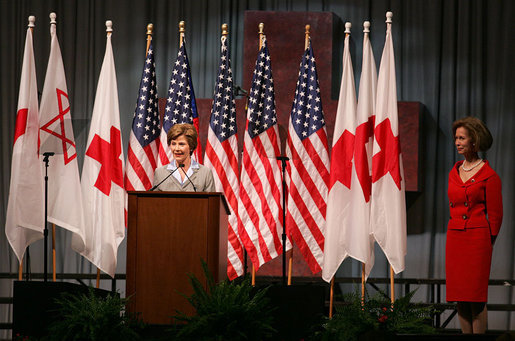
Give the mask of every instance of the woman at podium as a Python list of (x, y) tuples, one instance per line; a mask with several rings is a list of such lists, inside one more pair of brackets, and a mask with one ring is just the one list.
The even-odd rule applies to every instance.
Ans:
[(176, 124), (169, 129), (167, 136), (167, 142), (171, 150), (173, 159), (169, 164), (156, 169), (154, 176), (154, 185), (153, 190), (168, 191), (184, 191), (207, 192), (215, 192), (214, 178), (210, 169), (200, 164), (195, 160), (190, 157), (196, 148), (198, 135), (194, 126), (190, 124), (184, 123), (182, 124)]

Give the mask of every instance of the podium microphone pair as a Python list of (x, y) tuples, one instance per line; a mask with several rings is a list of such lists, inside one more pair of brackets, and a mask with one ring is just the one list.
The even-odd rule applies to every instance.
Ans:
[[(186, 165), (182, 164), (179, 164), (178, 167), (171, 172), (161, 181), (156, 185), (151, 188), (150, 191), (154, 191), (157, 188), (166, 180), (176, 171), (180, 168), (182, 168)], [(196, 193), (196, 188), (195, 186), (188, 175), (183, 171), (186, 176), (191, 184), (192, 184), (194, 190)]]

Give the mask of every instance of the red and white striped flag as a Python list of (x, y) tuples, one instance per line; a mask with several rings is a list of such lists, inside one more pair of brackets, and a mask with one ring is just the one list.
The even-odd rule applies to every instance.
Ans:
[(394, 271), (398, 273), (404, 270), (407, 250), (406, 241), (407, 237), (406, 224), (405, 187), (399, 137), (395, 65), (393, 43), (391, 29), (391, 22), (392, 12), (387, 12), (387, 27), (385, 43), (381, 61), (378, 79), (374, 133), (375, 141), (373, 147), (372, 171), (371, 228), (375, 238), (381, 247)]
[(238, 169), (238, 147), (236, 117), (236, 109), (233, 91), (233, 78), (227, 44), (227, 39), (224, 35), (221, 39), (221, 56), (214, 95), (204, 161), (205, 166), (210, 168), (214, 176), (216, 189), (219, 192), (223, 192), (228, 202), (231, 213), (228, 218), (228, 265), (227, 270), (228, 278), (231, 280), (243, 274), (243, 248), (238, 233), (238, 196), (239, 192)]
[(50, 158), (48, 170), (49, 181), (48, 186), (48, 221), (64, 228), (74, 233), (82, 246), (84, 242), (84, 226), (82, 194), (77, 159), (77, 154), (72, 125), (71, 108), (68, 95), (64, 67), (56, 31), (55, 13), (52, 12), (50, 29), (51, 39), (51, 46), (49, 59), (41, 101), (40, 112), (40, 155), (46, 152), (54, 152), (54, 156)]
[[(158, 167), (169, 163), (173, 160), (172, 153), (167, 142), (167, 133), (172, 126), (178, 123), (188, 123), (193, 124), (199, 134), (199, 119), (190, 68), (186, 51), (185, 40), (180, 47), (171, 77), (168, 92), (160, 137)], [(202, 156), (200, 138), (198, 133), (197, 146), (192, 156), (197, 161), (202, 164)]]
[(131, 130), (128, 149), (127, 162), (125, 178), (125, 187), (127, 191), (140, 190), (138, 191), (148, 190), (152, 187), (154, 175), (154, 171), (157, 166), (160, 128), (160, 119), (158, 109), (158, 99), (154, 55), (154, 50), (151, 42), (149, 46), (142, 73), (138, 97)]
[(31, 29), (34, 25), (35, 19), (32, 15), (29, 19), (29, 26), (27, 30), (21, 76), (16, 120), (13, 151), (12, 157), (10, 187), (6, 217), (5, 232), (9, 243), (21, 264), (27, 246), (36, 241), (43, 238), (44, 220), (44, 191), (43, 174), (38, 152), (39, 122), (37, 82), (33, 46), (33, 35)]
[(86, 242), (81, 254), (101, 270), (113, 277), (116, 270), (118, 247), (125, 235), (125, 214), (126, 194), (123, 182), (123, 173), (124, 161), (122, 145), (116, 73), (111, 42), (111, 21), (106, 22), (108, 32), (107, 36), (106, 51), (99, 78), (88, 138), (82, 174), (82, 187), (86, 228), (85, 232)]
[(298, 245), (302, 255), (314, 274), (322, 270), (325, 230), (325, 219), (329, 180), (329, 171), (330, 165), (328, 147), (328, 141), (322, 105), (315, 60), (310, 40), (308, 47), (305, 51), (301, 60), (298, 80), (289, 123), (288, 141), (286, 153), (289, 158), (288, 174), (289, 180), (288, 209), (286, 225), (294, 241)]
[[(281, 222), (282, 212), (281, 196), (282, 192), (282, 179), (280, 166), (277, 158), (280, 154), (280, 144), (275, 103), (274, 91), (270, 57), (265, 38), (263, 38), (263, 44), (259, 51), (255, 67), (250, 94), (244, 143), (240, 187), (240, 200), (238, 208), (241, 221), (239, 228), (239, 235), (256, 270), (263, 264), (273, 259), (283, 252), (283, 247), (279, 236), (282, 232), (282, 226)], [(288, 241), (287, 250), (292, 246)]]
[[(354, 226), (355, 230), (347, 227), (353, 225), (351, 207), (350, 203), (353, 196), (351, 188), (352, 171), (353, 165), (355, 121), (356, 109), (356, 96), (353, 70), (350, 52), (350, 31), (346, 30), (346, 35), (344, 45), (342, 77), (334, 131), (331, 158), (330, 181), (326, 220), (327, 224), (322, 277), (327, 282), (331, 281), (343, 260), (348, 256), (347, 243), (359, 226)], [(350, 23), (346, 23), (346, 28), (350, 29)]]

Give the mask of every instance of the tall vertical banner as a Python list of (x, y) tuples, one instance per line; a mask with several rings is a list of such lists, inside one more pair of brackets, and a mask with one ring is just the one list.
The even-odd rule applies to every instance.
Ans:
[[(280, 145), (270, 56), (264, 36), (259, 51), (252, 80), (247, 116), (246, 128), (244, 140), (240, 188), (240, 200), (238, 208), (241, 221), (239, 228), (239, 235), (256, 270), (262, 265), (276, 257), (283, 252), (283, 246), (279, 237), (282, 232), (282, 224), (280, 220), (282, 216), (282, 179), (280, 166), (276, 158), (280, 155)], [(288, 240), (287, 249), (292, 247)]]
[(29, 28), (27, 29), (19, 92), (12, 159), (10, 185), (5, 228), (7, 239), (21, 264), (27, 246), (36, 241), (43, 238), (44, 220), (44, 188), (42, 168), (38, 153), (39, 122), (38, 101), (38, 95), (35, 64), (33, 48), (33, 38), (32, 29), (35, 19), (32, 15), (29, 19)]
[(140, 82), (139, 92), (130, 135), (128, 150), (125, 181), (125, 187), (127, 191), (142, 190), (149, 190), (152, 186), (155, 168), (157, 167), (157, 161), (159, 145), (160, 125), (160, 119), (158, 109), (158, 98), (153, 45), (150, 43), (144, 65)]
[(233, 91), (233, 78), (227, 43), (227, 36), (221, 36), (221, 53), (217, 80), (215, 88), (204, 161), (206, 167), (211, 168), (214, 178), (217, 192), (223, 192), (228, 202), (231, 213), (228, 218), (228, 266), (227, 270), (228, 278), (231, 280), (243, 274), (243, 248), (238, 233), (238, 196), (239, 192), (238, 165), (238, 147), (236, 117), (236, 109)]
[(59, 44), (56, 31), (55, 13), (52, 13), (50, 29), (51, 41), (50, 53), (40, 107), (40, 156), (47, 152), (53, 152), (54, 156), (49, 159), (48, 174), (48, 221), (64, 228), (74, 233), (81, 245), (84, 244), (84, 234), (83, 207), (76, 148), (72, 126), (71, 107), (69, 100), (64, 68)]
[[(350, 52), (350, 31), (346, 31), (343, 58), (343, 69), (333, 137), (333, 142), (331, 154), (330, 181), (326, 220), (327, 227), (326, 234), (322, 278), (328, 282), (332, 279), (344, 259), (349, 256), (349, 243), (359, 228), (352, 219), (351, 202), (353, 195), (351, 187), (355, 134), (356, 96), (352, 62)], [(346, 29), (350, 28), (349, 23), (346, 23)]]
[[(199, 120), (188, 58), (186, 51), (185, 40), (180, 47), (169, 84), (168, 92), (160, 137), (158, 166), (167, 165), (172, 159), (172, 154), (167, 142), (167, 133), (172, 126), (178, 123), (189, 123), (194, 125), (199, 133)], [(199, 136), (197, 147), (192, 156), (196, 160), (202, 164), (202, 154), (200, 140)]]
[(371, 183), (371, 173), (374, 119), (377, 79), (377, 71), (369, 36), (370, 23), (366, 20), (364, 28), (362, 68), (360, 81), (358, 102), (357, 106), (353, 169), (351, 183), (352, 198), (350, 202), (352, 217), (354, 221), (353, 226), (346, 227), (356, 229), (350, 235), (347, 245), (349, 256), (365, 264), (365, 277), (367, 279), (374, 264), (374, 239), (370, 227)]
[(394, 53), (391, 26), (392, 13), (388, 11), (386, 37), (378, 77), (374, 134), (375, 141), (373, 146), (372, 175), (371, 228), (375, 238), (385, 254), (395, 273), (403, 272), (405, 265), (405, 256), (407, 252), (406, 241), (407, 237), (406, 222), (405, 191), (405, 184), (399, 138), (396, 79)]
[(82, 174), (82, 187), (85, 217), (85, 244), (80, 253), (101, 270), (114, 278), (116, 268), (118, 247), (125, 235), (125, 212), (126, 194), (123, 181), (123, 173), (124, 161), (121, 138), (118, 96), (116, 75), (113, 52), (111, 42), (111, 23), (109, 20), (106, 24), (108, 30), (105, 56), (100, 73), (90, 126)]
[(290, 160), (288, 169), (289, 185), (286, 226), (291, 233), (292, 238), (299, 247), (301, 254), (313, 273), (317, 273), (322, 269), (325, 231), (325, 219), (327, 204), (330, 165), (328, 147), (328, 140), (322, 105), (315, 60), (310, 40), (309, 45), (304, 53), (301, 61), (296, 90), (289, 122), (288, 135), (288, 141), (286, 153)]

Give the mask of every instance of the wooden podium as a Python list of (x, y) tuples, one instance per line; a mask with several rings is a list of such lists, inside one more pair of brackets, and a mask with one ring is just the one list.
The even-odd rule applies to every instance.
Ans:
[(202, 270), (201, 259), (205, 260), (216, 281), (227, 278), (227, 217), (229, 211), (225, 198), (222, 193), (168, 192), (129, 191), (128, 196), (128, 221), (126, 287), (126, 296), (131, 298), (127, 310), (139, 314), (143, 321), (150, 324), (170, 324), (177, 310), (189, 314), (195, 311), (181, 294), (190, 295), (193, 291), (190, 284), (188, 274), (193, 274), (206, 286), (206, 281)]

